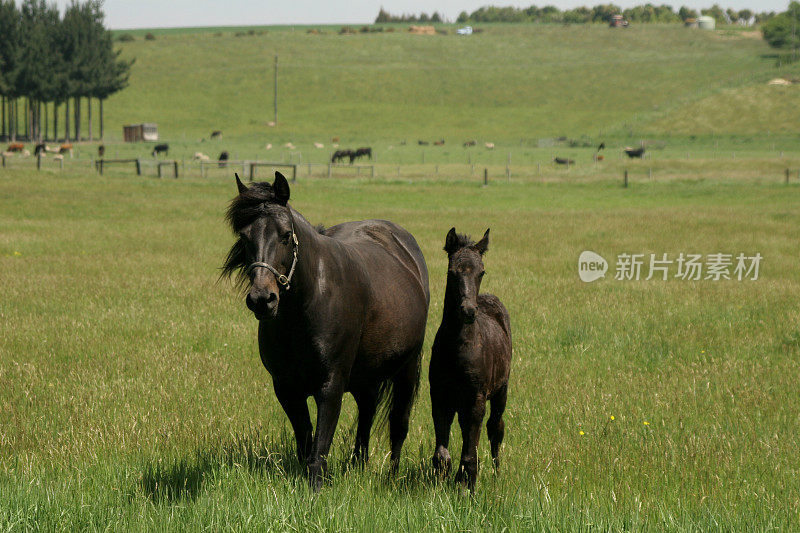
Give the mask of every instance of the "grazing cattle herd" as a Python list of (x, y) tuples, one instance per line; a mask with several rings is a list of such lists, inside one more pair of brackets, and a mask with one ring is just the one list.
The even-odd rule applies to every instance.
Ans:
[[(363, 158), (373, 160), (373, 147), (361, 147), (354, 149), (338, 149), (339, 136), (331, 139), (334, 149), (329, 160), (331, 164), (344, 163), (353, 164), (358, 160)], [(42, 157), (51, 153), (73, 157), (73, 145), (68, 143), (62, 144), (57, 147), (51, 147), (44, 143), (36, 143), (33, 147), (33, 154), (37, 157)], [(16, 156), (24, 158), (32, 155), (23, 142), (11, 142), (2, 154), (4, 158)], [(646, 150), (643, 141), (640, 147), (636, 148), (627, 146), (621, 150), (629, 159), (644, 159)], [(160, 156), (168, 157), (170, 148), (168, 143), (159, 143), (152, 146), (151, 156), (156, 159)], [(551, 161), (556, 165), (569, 167), (575, 165), (575, 159), (558, 156), (554, 156)], [(223, 149), (216, 160), (220, 167), (226, 167), (232, 159), (229, 151)], [(604, 156), (599, 153), (606, 148), (606, 142), (601, 142), (592, 156), (592, 160), (596, 163), (604, 161)], [(416, 141), (419, 146), (430, 146), (443, 147), (446, 139), (441, 139), (431, 142), (420, 139)], [(210, 157), (201, 152), (195, 152), (191, 160), (199, 162), (211, 161)], [(468, 139), (462, 142), (462, 146), (466, 149), (478, 146), (479, 142), (475, 139)], [(106, 145), (100, 144), (97, 148), (97, 157), (103, 159), (106, 154)], [(222, 138), (222, 130), (213, 130), (209, 137), (213, 140)], [(483, 142), (483, 146), (488, 150), (494, 150), (496, 145), (492, 142)], [(283, 143), (284, 148), (291, 150), (298, 149), (292, 142)], [(570, 146), (575, 146), (575, 141), (570, 141), (565, 137), (560, 137), (557, 142), (570, 142)], [(323, 149), (326, 145), (313, 141), (312, 146), (317, 149)], [(273, 148), (273, 144), (269, 143), (264, 146), (265, 151)], [(407, 141), (403, 140), (398, 145), (406, 147)], [(392, 150), (395, 146), (389, 146), (387, 150)], [(200, 143), (206, 140), (200, 139)]]

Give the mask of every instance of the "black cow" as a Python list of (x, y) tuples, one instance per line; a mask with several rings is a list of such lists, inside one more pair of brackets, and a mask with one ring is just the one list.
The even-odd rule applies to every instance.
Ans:
[(219, 156), (218, 160), (219, 164), (219, 167), (224, 167), (227, 165), (227, 161), (230, 159), (229, 152), (227, 151), (222, 151)]
[(101, 145), (98, 146), (98, 155), (100, 158), (104, 157), (105, 153), (105, 146), (101, 144)]
[(42, 154), (46, 153), (46, 147), (44, 143), (40, 143), (35, 146), (34, 155), (37, 156), (41, 153)]
[(346, 149), (338, 150), (334, 152), (331, 158), (331, 163), (335, 163), (343, 161), (346, 157), (350, 159), (350, 163), (352, 163), (356, 156), (354, 151)]
[(371, 147), (361, 147), (363, 148), (358, 148), (355, 152), (353, 159), (359, 158), (365, 156), (367, 156), (371, 161), (372, 157), (372, 152)]
[(153, 157), (157, 157), (157, 155), (163, 153), (167, 157), (169, 148), (168, 144), (158, 144), (157, 146), (156, 144), (152, 153)]
[(216, 130), (212, 132), (210, 137), (212, 140), (217, 139), (222, 137), (222, 131), (218, 130)]
[(635, 149), (629, 147), (625, 147), (624, 151), (630, 159), (637, 158), (642, 158), (645, 151), (645, 147), (642, 147)]
[(574, 165), (574, 160), (564, 158), (556, 157), (552, 160), (557, 164), (570, 166), (568, 165)]

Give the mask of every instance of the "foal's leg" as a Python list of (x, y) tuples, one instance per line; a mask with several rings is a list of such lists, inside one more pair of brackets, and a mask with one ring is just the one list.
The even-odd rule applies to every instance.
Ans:
[(315, 491), (319, 491), (322, 485), (323, 477), (327, 476), (328, 472), (327, 457), (331, 444), (340, 413), (343, 394), (343, 386), (339, 380), (327, 382), (323, 388), (314, 395), (317, 405), (317, 420), (312, 449), (307, 467), (310, 484)]
[(457, 475), (456, 480), (467, 486), (470, 491), (474, 491), (478, 469), (478, 445), (481, 428), (485, 412), (485, 398), (479, 396), (476, 400), (473, 405), (458, 412), (459, 424), (461, 428), (463, 441), (461, 461)]
[(312, 441), (312, 428), (306, 398), (294, 392), (294, 387), (274, 382), (274, 388), (276, 395), (288, 418), (292, 426), (295, 435), (297, 448), (297, 454), (299, 462), (303, 464), (308, 460), (311, 449)]
[(491, 454), (495, 470), (499, 469), (499, 449), (503, 440), (505, 425), (502, 417), (506, 406), (507, 394), (507, 383), (490, 400), (491, 405), (490, 414), (487, 424), (487, 433), (491, 447)]
[(419, 360), (421, 356), (421, 347), (397, 375), (393, 377), (392, 405), (389, 417), (391, 448), (391, 472), (397, 472), (402, 448), (408, 433), (410, 415), (419, 379)]
[(358, 408), (358, 422), (356, 434), (355, 445), (351, 460), (352, 464), (363, 464), (368, 461), (370, 433), (377, 407), (378, 393), (378, 388), (368, 388), (363, 390), (353, 391), (353, 395), (356, 401)]
[(435, 451), (432, 460), (434, 470), (438, 473), (448, 474), (451, 468), (451, 458), (448, 450), (451, 426), (456, 411), (451, 407), (446, 395), (447, 391), (440, 391), (432, 386), (431, 390), (432, 412), (436, 443)]

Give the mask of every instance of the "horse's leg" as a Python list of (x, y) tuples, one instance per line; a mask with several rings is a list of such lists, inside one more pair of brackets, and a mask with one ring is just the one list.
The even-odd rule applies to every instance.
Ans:
[(402, 447), (407, 436), (408, 432), (410, 415), (415, 393), (419, 382), (419, 361), (421, 357), (421, 346), (393, 379), (392, 404), (389, 418), (391, 449), (391, 472), (396, 472), (398, 468)]
[(440, 473), (449, 474), (451, 467), (451, 458), (448, 450), (450, 435), (450, 431), (455, 413), (448, 400), (447, 395), (448, 391), (436, 391), (432, 388), (431, 394), (433, 422), (434, 424), (436, 444), (432, 462), (434, 470)]
[(308, 460), (311, 449), (312, 439), (312, 428), (307, 403), (305, 398), (295, 393), (291, 385), (274, 383), (274, 389), (279, 402), (283, 408), (292, 426), (295, 435), (297, 447), (297, 454), (299, 462), (303, 464)]
[(358, 408), (358, 422), (356, 434), (355, 445), (351, 460), (353, 464), (363, 464), (368, 461), (370, 433), (377, 407), (378, 395), (378, 388), (368, 388), (363, 390), (353, 391), (353, 395), (356, 401)]
[(316, 492), (321, 489), (323, 478), (327, 476), (328, 472), (327, 457), (331, 444), (340, 413), (343, 394), (343, 387), (340, 380), (330, 381), (319, 391), (314, 395), (317, 405), (317, 416), (316, 429), (312, 447), (312, 451), (307, 468), (311, 486)]
[(505, 424), (502, 418), (506, 406), (507, 396), (507, 383), (491, 398), (490, 403), (491, 406), (489, 418), (487, 422), (487, 434), (490, 442), (491, 450), (491, 454), (495, 470), (499, 469), (499, 449), (504, 437)]
[(481, 428), (485, 412), (485, 398), (479, 396), (472, 405), (458, 411), (459, 424), (461, 428), (463, 442), (461, 459), (458, 472), (456, 476), (456, 480), (467, 486), (470, 491), (474, 491), (478, 469), (478, 445)]

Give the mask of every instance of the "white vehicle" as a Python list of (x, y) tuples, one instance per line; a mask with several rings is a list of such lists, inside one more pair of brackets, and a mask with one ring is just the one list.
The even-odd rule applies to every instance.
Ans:
[(457, 34), (462, 35), (470, 35), (474, 32), (471, 26), (464, 26), (466, 27), (457, 29)]

